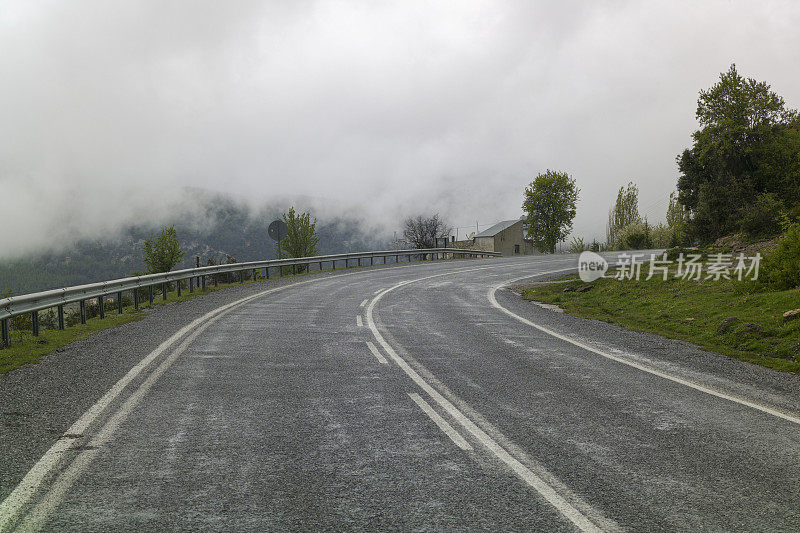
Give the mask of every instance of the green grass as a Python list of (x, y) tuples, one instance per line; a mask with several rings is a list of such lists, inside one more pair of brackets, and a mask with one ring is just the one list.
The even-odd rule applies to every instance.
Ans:
[(11, 331), (11, 346), (0, 350), (0, 374), (4, 374), (24, 365), (38, 362), (42, 356), (49, 354), (61, 347), (71, 343), (85, 338), (99, 331), (144, 318), (142, 312), (128, 312), (121, 315), (116, 314), (108, 315), (102, 320), (98, 318), (89, 319), (86, 324), (81, 324), (61, 330), (41, 330), (39, 337), (34, 337), (30, 331)]
[[(782, 315), (785, 311), (800, 307), (800, 289), (746, 294), (735, 282), (710, 280), (701, 283), (676, 279), (640, 281), (621, 281), (603, 278), (592, 283), (592, 289), (586, 292), (563, 292), (568, 288), (576, 288), (586, 285), (580, 280), (536, 287), (523, 291), (525, 299), (560, 305), (567, 312), (579, 316), (614, 323), (631, 330), (651, 332), (667, 337), (691, 342), (705, 349), (777, 370), (800, 373), (800, 319), (784, 323)], [(740, 319), (726, 333), (718, 333), (717, 329), (722, 321), (729, 317)], [(747, 323), (757, 324), (763, 328), (763, 334), (747, 332)]]

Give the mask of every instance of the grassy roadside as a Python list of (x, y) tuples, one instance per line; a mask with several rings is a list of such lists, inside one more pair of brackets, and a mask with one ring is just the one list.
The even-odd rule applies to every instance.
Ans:
[(800, 307), (800, 289), (747, 294), (739, 290), (734, 282), (724, 281), (697, 282), (677, 279), (640, 281), (620, 281), (604, 278), (591, 283), (591, 289), (579, 293), (574, 290), (588, 285), (572, 276), (567, 276), (574, 281), (533, 287), (523, 291), (523, 297), (530, 300), (559, 305), (566, 311), (577, 316), (610, 322), (632, 330), (648, 332), (693, 343), (705, 349), (777, 370), (800, 373), (800, 319), (784, 322), (782, 316), (785, 311)]
[[(38, 337), (34, 337), (30, 331), (12, 331), (10, 337), (11, 345), (7, 348), (0, 347), (0, 376), (24, 365), (36, 363), (44, 356), (50, 354), (71, 343), (88, 337), (102, 330), (117, 327), (123, 324), (145, 318), (147, 309), (151, 307), (145, 299), (137, 312), (132, 306), (125, 306), (122, 314), (118, 314), (116, 309), (107, 311), (104, 320), (98, 317), (90, 318), (85, 323), (68, 327), (64, 330), (52, 329), (41, 329)], [(159, 294), (154, 300), (153, 307), (157, 306), (182, 302), (230, 287), (242, 285), (240, 282), (220, 283), (216, 287), (209, 283), (205, 291), (197, 289), (192, 293), (184, 288), (179, 298), (176, 291), (168, 292), (166, 301)], [(260, 278), (256, 280), (246, 280), (244, 284), (258, 283), (267, 280)], [(305, 272), (294, 275), (288, 274), (282, 277), (296, 277), (309, 275)], [(280, 277), (273, 277), (270, 279), (280, 279)]]

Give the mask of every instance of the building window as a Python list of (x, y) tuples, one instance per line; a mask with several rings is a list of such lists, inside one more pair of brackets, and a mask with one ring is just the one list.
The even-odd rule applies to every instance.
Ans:
[(520, 245), (516, 244), (514, 246), (514, 252), (515, 254), (519, 254), (520, 252)]

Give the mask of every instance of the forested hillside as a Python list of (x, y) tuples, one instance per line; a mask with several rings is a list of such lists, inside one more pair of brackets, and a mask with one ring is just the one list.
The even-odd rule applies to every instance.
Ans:
[[(49, 252), (12, 260), (0, 260), (0, 291), (5, 292), (13, 287), (13, 295), (128, 276), (145, 270), (143, 262), (143, 241), (160, 227), (134, 226), (125, 229), (121, 234), (111, 235), (105, 241), (79, 241), (65, 251)], [(285, 207), (268, 206), (256, 211), (223, 195), (210, 195), (195, 209), (177, 216), (166, 224), (174, 224), (186, 255), (182, 268), (193, 267), (198, 256), (203, 266), (208, 259), (223, 263), (229, 254), (239, 262), (275, 258), (274, 243), (266, 233), (269, 223), (279, 217)], [(320, 254), (338, 253), (391, 247), (387, 240), (370, 237), (359, 221), (344, 216), (325, 220), (319, 219), (317, 225)]]

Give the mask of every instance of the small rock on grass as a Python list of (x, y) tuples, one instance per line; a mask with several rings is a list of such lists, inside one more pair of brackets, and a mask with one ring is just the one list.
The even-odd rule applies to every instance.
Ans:
[(784, 321), (786, 322), (795, 319), (800, 318), (800, 309), (793, 309), (795, 310), (790, 310), (785, 312), (782, 316)]

